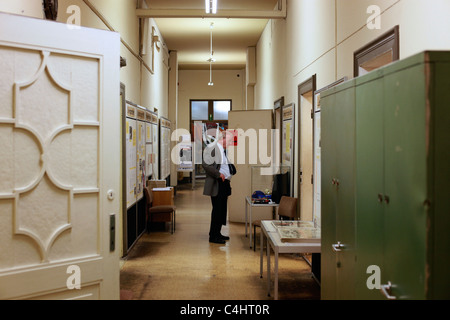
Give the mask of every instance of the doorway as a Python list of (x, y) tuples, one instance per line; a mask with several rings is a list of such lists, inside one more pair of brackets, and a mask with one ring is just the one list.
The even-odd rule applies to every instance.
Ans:
[(314, 179), (313, 175), (314, 169), (314, 156), (313, 152), (314, 140), (314, 112), (313, 108), (314, 104), (314, 96), (313, 94), (316, 89), (316, 75), (313, 76), (298, 86), (298, 104), (299, 108), (298, 127), (298, 157), (297, 161), (298, 165), (297, 193), (298, 203), (298, 216), (301, 220), (308, 221), (313, 221), (313, 185)]

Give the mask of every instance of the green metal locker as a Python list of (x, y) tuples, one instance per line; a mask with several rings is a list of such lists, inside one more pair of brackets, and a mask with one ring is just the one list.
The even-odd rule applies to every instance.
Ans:
[[(450, 277), (447, 272), (450, 261), (450, 200), (450, 63), (450, 52), (425, 52), (377, 70), (326, 92), (321, 96), (322, 114), (322, 172), (327, 172), (322, 181), (322, 220), (328, 223), (322, 223), (322, 262), (322, 274), (331, 275), (322, 279), (323, 298), (337, 299), (348, 296), (339, 294), (354, 280), (354, 299), (449, 299)], [(337, 150), (346, 150), (349, 146), (337, 137), (343, 134), (339, 127), (348, 128), (354, 126), (355, 142), (354, 162), (348, 153), (349, 168), (353, 164), (354, 171), (348, 175), (355, 179), (354, 192), (340, 195), (350, 198), (344, 202), (354, 201), (353, 222), (339, 216), (339, 210), (330, 210), (336, 201), (331, 192), (325, 192), (327, 180), (333, 173), (324, 166), (334, 161)], [(349, 251), (353, 250), (355, 260), (353, 279), (341, 281), (337, 267), (345, 267), (337, 264), (334, 271), (330, 262), (335, 255), (327, 246), (338, 238), (340, 234), (348, 232), (349, 228), (354, 228), (354, 247), (348, 246)], [(343, 112), (346, 107), (355, 104), (354, 124), (350, 124), (352, 117), (339, 118), (334, 112)], [(338, 94), (345, 87), (347, 91), (353, 86), (355, 93), (354, 97)], [(374, 271), (373, 267), (378, 268), (378, 274)]]
[[(336, 191), (333, 184), (329, 182), (334, 179), (336, 170), (336, 136), (335, 134), (337, 123), (335, 119), (336, 108), (321, 108), (321, 127), (325, 124), (327, 129), (321, 133), (321, 150), (326, 150), (326, 154), (321, 154), (321, 242), (321, 299), (337, 299), (336, 290), (337, 283), (336, 264), (336, 257), (332, 249), (332, 245), (336, 243)], [(332, 106), (336, 105), (336, 95), (330, 94), (327, 98), (328, 104)], [(327, 198), (327, 202), (322, 200)], [(325, 123), (323, 118), (325, 115)]]
[[(322, 299), (352, 299), (354, 295), (354, 274), (355, 250), (354, 246), (355, 242), (354, 226), (355, 220), (354, 211), (355, 157), (354, 153), (355, 149), (355, 87), (343, 85), (332, 91), (335, 93), (330, 97), (333, 107), (322, 109), (321, 113), (322, 125), (328, 127), (326, 131), (322, 132), (321, 145), (322, 150), (326, 149), (326, 156), (322, 155), (322, 172), (322, 198), (324, 196), (331, 201), (322, 202), (322, 210), (332, 213), (328, 215), (322, 215), (322, 231), (327, 233), (322, 236), (323, 241), (322, 246), (322, 267), (321, 271), (322, 293)], [(345, 282), (345, 286), (338, 285)]]
[(384, 173), (384, 103), (383, 88), (382, 73), (375, 71), (363, 81), (358, 84), (356, 92), (356, 103), (358, 107), (356, 111), (356, 187), (356, 210), (358, 214), (355, 233), (357, 241), (356, 252), (358, 259), (356, 266), (355, 295), (358, 299), (381, 299), (382, 297), (378, 290), (368, 290), (367, 283), (368, 278), (367, 271), (372, 272), (370, 267), (374, 266), (383, 271), (383, 256), (384, 238), (382, 230), (384, 229), (383, 207)]

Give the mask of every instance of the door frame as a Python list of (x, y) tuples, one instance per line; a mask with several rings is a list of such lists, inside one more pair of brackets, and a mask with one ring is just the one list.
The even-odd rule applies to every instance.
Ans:
[[(317, 75), (315, 74), (309, 78), (298, 85), (298, 119), (297, 123), (298, 137), (298, 142), (297, 146), (298, 150), (297, 157), (297, 194), (296, 194), (298, 201), (297, 211), (297, 215), (300, 219), (302, 213), (301, 208), (301, 184), (303, 179), (302, 172), (301, 150), (302, 144), (301, 145), (302, 138), (301, 134), (302, 114), (301, 110), (302, 106), (301, 100), (302, 96), (309, 92), (313, 93), (312, 94), (312, 106), (314, 109), (315, 102), (315, 98), (314, 93), (316, 90)], [(313, 117), (314, 113), (312, 108), (311, 118), (312, 124), (312, 144), (314, 147), (314, 135), (315, 131)], [(314, 154), (312, 151), (312, 170), (314, 173)]]

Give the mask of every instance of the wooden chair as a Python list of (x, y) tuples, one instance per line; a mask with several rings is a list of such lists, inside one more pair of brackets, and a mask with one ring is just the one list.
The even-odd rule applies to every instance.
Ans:
[(144, 187), (144, 193), (146, 201), (146, 207), (147, 229), (148, 233), (150, 229), (150, 224), (154, 222), (171, 222), (171, 233), (173, 234), (175, 231), (176, 209), (175, 205), (163, 205), (153, 206), (153, 193), (150, 187)]
[[(281, 220), (292, 220), (295, 218), (297, 210), (297, 198), (285, 196), (282, 196), (282, 197), (279, 204), (278, 211), (278, 216), (279, 214)], [(261, 227), (261, 220), (257, 220), (251, 223), (254, 225), (253, 239), (254, 243), (253, 246), (254, 252), (256, 249), (256, 227)]]

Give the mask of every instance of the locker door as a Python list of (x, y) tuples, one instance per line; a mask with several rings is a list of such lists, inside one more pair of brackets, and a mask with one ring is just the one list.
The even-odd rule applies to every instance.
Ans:
[(336, 172), (334, 188), (336, 189), (336, 204), (337, 208), (336, 213), (336, 244), (340, 243), (341, 247), (336, 251), (337, 265), (337, 299), (354, 299), (354, 293), (355, 242), (355, 156), (355, 88), (353, 85), (336, 94), (335, 126), (336, 146)]
[(336, 141), (335, 128), (336, 124), (335, 119), (335, 95), (323, 96), (321, 101), (322, 105), (321, 117), (322, 119), (321, 145), (322, 149), (321, 175), (321, 227), (322, 225), (321, 246), (322, 253), (321, 262), (321, 298), (327, 300), (336, 299), (336, 256), (332, 249), (332, 245), (336, 242), (336, 190), (333, 183), (336, 172)]
[(387, 199), (385, 214), (385, 262), (382, 277), (384, 285), (389, 280), (392, 284), (391, 294), (399, 299), (424, 299), (425, 265), (426, 258), (425, 251), (426, 216), (423, 202), (427, 199), (426, 186), (427, 181), (426, 172), (426, 121), (425, 70), (424, 65), (421, 65), (402, 70), (385, 77), (385, 169), (385, 192)]
[[(383, 256), (384, 204), (383, 200), (384, 190), (384, 131), (383, 116), (384, 112), (383, 101), (383, 78), (376, 78), (357, 86), (356, 97), (356, 148), (357, 152), (356, 157), (356, 244), (357, 265), (356, 274), (356, 299), (381, 299), (382, 296), (377, 288), (367, 286), (367, 281), (373, 271), (366, 272), (370, 266), (375, 266), (383, 270)], [(370, 284), (380, 284), (371, 279)]]

